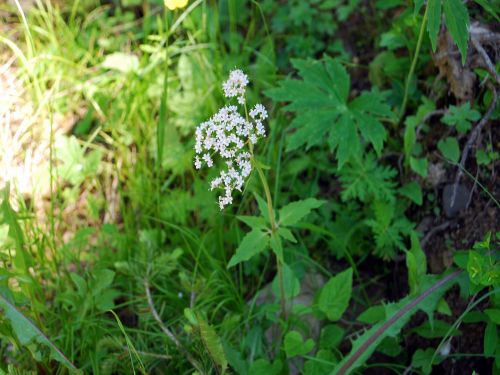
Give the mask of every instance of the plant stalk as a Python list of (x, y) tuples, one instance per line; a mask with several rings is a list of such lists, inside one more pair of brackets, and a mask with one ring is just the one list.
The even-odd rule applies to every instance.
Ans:
[(413, 76), (420, 51), (425, 31), (425, 27), (427, 23), (428, 15), (428, 6), (427, 4), (422, 21), (417, 42), (415, 53), (413, 57), (411, 66), (406, 80), (403, 101), (400, 109), (399, 118), (398, 122), (401, 122), (405, 112), (408, 99), (409, 88), (410, 82)]

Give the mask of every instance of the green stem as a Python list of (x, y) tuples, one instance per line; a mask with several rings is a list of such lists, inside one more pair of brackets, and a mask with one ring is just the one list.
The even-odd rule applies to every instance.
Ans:
[(399, 122), (401, 122), (405, 112), (408, 99), (408, 95), (410, 82), (413, 76), (420, 51), (426, 26), (428, 17), (428, 6), (426, 6), (420, 29), (416, 48), (415, 53), (413, 57), (411, 66), (406, 80), (403, 100), (400, 111), (399, 116)]

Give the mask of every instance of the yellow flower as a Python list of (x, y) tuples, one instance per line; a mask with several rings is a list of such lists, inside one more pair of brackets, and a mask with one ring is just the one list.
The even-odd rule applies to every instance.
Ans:
[(183, 8), (188, 4), (188, 0), (164, 0), (164, 3), (166, 7), (170, 10), (173, 10)]

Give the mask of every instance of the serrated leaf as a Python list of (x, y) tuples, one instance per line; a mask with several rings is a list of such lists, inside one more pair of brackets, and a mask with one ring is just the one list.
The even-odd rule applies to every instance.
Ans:
[(237, 219), (241, 221), (246, 224), (253, 229), (265, 229), (267, 224), (266, 220), (262, 217), (250, 216), (237, 216)]
[(279, 210), (279, 224), (282, 226), (287, 226), (294, 225), (298, 223), (314, 209), (318, 208), (326, 202), (312, 198), (307, 199), (290, 203)]
[(269, 235), (265, 232), (255, 229), (245, 235), (235, 253), (228, 263), (228, 268), (232, 267), (241, 262), (246, 261), (263, 251), (267, 247), (269, 243)]
[(437, 43), (437, 37), (439, 33), (441, 24), (441, 0), (428, 0), (427, 6), (428, 8), (427, 13), (428, 11), (428, 22), (427, 27), (432, 46), (433, 51), (437, 50), (436, 49)]
[(319, 295), (318, 302), (318, 306), (319, 310), (326, 314), (329, 320), (336, 321), (340, 318), (347, 308), (351, 297), (352, 289), (352, 269), (350, 268), (333, 277), (324, 285)]
[(462, 64), (464, 65), (466, 60), (469, 35), (469, 15), (466, 6), (462, 0), (446, 0), (443, 4), (443, 9), (445, 17), (445, 21), (447, 28), (459, 49), (462, 57)]
[(296, 114), (291, 126), (295, 131), (289, 138), (287, 144), (287, 151), (294, 150), (302, 146), (310, 147), (325, 144), (327, 139), (330, 147), (335, 154), (341, 167), (348, 161), (358, 156), (361, 152), (361, 144), (360, 133), (366, 141), (372, 143), (378, 153), (380, 153), (387, 134), (378, 118), (383, 116), (388, 117), (393, 116), (389, 106), (385, 102), (385, 97), (377, 91), (369, 93), (364, 93), (348, 104), (350, 88), (350, 77), (346, 70), (339, 61), (326, 57), (322, 61), (302, 60), (293, 60), (292, 64), (298, 69), (301, 80), (290, 79), (281, 81), (278, 87), (267, 91), (267, 95), (276, 101), (289, 102), (285, 109)]
[(302, 336), (299, 332), (295, 331), (290, 331), (285, 335), (284, 342), (284, 347), (287, 357), (292, 357), (304, 355), (308, 353), (314, 348), (314, 342), (311, 338), (304, 342)]
[(459, 106), (450, 106), (446, 114), (442, 118), (442, 122), (446, 124), (451, 126), (455, 126), (458, 132), (463, 133), (467, 132), (471, 127), (471, 122), (479, 120), (481, 116), (479, 112), (471, 108), (469, 101)]
[(449, 160), (454, 163), (458, 163), (460, 156), (460, 151), (458, 143), (455, 137), (448, 137), (445, 139), (443, 139), (438, 142), (438, 148), (445, 158)]
[(399, 188), (399, 193), (413, 201), (414, 203), (418, 205), (422, 205), (423, 201), (422, 192), (421, 188), (419, 184), (415, 182), (411, 182)]
[(227, 367), (228, 364), (221, 341), (214, 328), (205, 321), (201, 315), (202, 314), (197, 314), (197, 320), (201, 338), (205, 346), (214, 362), (221, 367), (223, 374)]
[(386, 166), (380, 165), (372, 154), (367, 154), (362, 161), (354, 163), (349, 163), (337, 172), (343, 188), (341, 195), (342, 201), (348, 201), (352, 199), (358, 199), (363, 202), (367, 202), (375, 200), (381, 200), (394, 201), (396, 183), (392, 179), (396, 176), (396, 171), (390, 167)]
[(296, 243), (297, 241), (294, 236), (292, 232), (288, 229), (283, 227), (279, 227), (281, 228), (278, 228), (277, 233), (283, 238), (291, 242)]

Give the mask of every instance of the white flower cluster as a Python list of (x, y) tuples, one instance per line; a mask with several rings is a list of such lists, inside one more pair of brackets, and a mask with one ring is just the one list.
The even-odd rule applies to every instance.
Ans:
[[(251, 153), (246, 150), (249, 144), (256, 144), (259, 137), (265, 136), (265, 129), (263, 122), (268, 116), (265, 107), (258, 103), (249, 113), (250, 119), (246, 119), (238, 112), (238, 108), (233, 105), (223, 107), (209, 120), (199, 125), (196, 130), (195, 155), (194, 165), (196, 169), (200, 169), (204, 163), (209, 168), (214, 165), (213, 156), (220, 155), (227, 169), (221, 171), (219, 175), (211, 181), (211, 190), (218, 188), (224, 189), (225, 194), (219, 197), (219, 205), (221, 209), (232, 203), (232, 190), (242, 191), (245, 179), (250, 175), (252, 169), (251, 160)], [(223, 85), (224, 93), (227, 98), (237, 97), (240, 104), (245, 105), (245, 89), (249, 79), (241, 70), (235, 70), (230, 73), (229, 79)]]
[(223, 83), (223, 90), (226, 98), (237, 97), (238, 103), (242, 105), (245, 103), (245, 91), (246, 87), (249, 82), (246, 74), (244, 74), (242, 70), (237, 69), (230, 72), (229, 79)]

